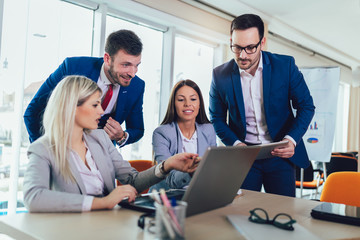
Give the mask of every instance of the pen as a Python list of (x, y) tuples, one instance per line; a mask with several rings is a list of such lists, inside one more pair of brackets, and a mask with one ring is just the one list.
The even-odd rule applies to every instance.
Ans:
[(161, 205), (162, 203), (160, 198), (158, 194), (158, 191), (155, 189), (153, 189), (151, 194), (150, 195), (151, 198), (156, 202)]
[(171, 199), (171, 206), (173, 207), (177, 206), (176, 199), (177, 198), (173, 197)]
[(157, 208), (157, 210), (161, 218), (164, 223), (166, 229), (171, 239), (175, 238), (175, 234), (173, 230), (171, 224), (170, 226), (170, 221), (169, 216), (166, 215), (164, 211), (164, 208), (161, 202), (158, 191), (155, 189), (154, 188), (149, 196), (159, 205)]
[(157, 210), (159, 213), (162, 219), (166, 229), (171, 239), (175, 239), (175, 234), (173, 229), (170, 223), (172, 221), (168, 218), (170, 217), (165, 213), (164, 208), (161, 204), (157, 209)]
[(177, 231), (180, 236), (183, 236), (183, 232), (181, 227), (173, 210), (169, 201), (167, 197), (164, 189), (160, 189), (160, 196), (162, 200), (164, 205), (167, 209), (170, 216), (172, 220), (171, 222), (174, 226), (175, 230)]

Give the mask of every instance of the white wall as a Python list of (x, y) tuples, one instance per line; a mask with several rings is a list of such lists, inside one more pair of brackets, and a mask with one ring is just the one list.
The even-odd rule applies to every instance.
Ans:
[(268, 35), (267, 44), (267, 50), (271, 52), (294, 56), (296, 63), (299, 68), (304, 67), (320, 67), (339, 66), (341, 70), (340, 82), (346, 83), (350, 84), (352, 80), (352, 73), (350, 69), (323, 57), (318, 55), (314, 55), (310, 52), (294, 45), (292, 45), (271, 35)]

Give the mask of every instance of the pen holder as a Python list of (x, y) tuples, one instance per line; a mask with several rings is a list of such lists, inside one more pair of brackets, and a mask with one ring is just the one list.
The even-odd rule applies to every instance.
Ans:
[[(185, 230), (184, 232), (186, 213), (187, 203), (183, 201), (176, 201), (176, 206), (172, 207), (169, 209), (163, 205), (159, 204), (155, 201), (156, 213), (155, 219), (156, 221), (156, 239), (185, 239)], [(174, 214), (171, 214), (170, 211), (173, 211)], [(172, 219), (176, 216), (176, 220)]]

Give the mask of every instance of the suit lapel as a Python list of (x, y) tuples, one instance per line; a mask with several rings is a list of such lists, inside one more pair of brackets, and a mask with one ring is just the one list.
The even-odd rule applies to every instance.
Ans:
[(263, 52), (262, 51), (263, 63), (263, 77), (262, 75), (263, 83), (263, 102), (264, 106), (265, 116), (269, 106), (270, 91), (271, 73), (271, 69), (267, 55)]
[[(239, 112), (240, 112), (241, 122), (244, 127), (246, 127), (245, 109), (244, 104), (242, 89), (240, 77), (240, 74), (238, 66), (234, 60), (233, 70), (232, 68), (231, 76), (233, 87), (233, 92), (235, 96), (235, 97)], [(228, 110), (231, 111), (231, 109)]]
[(203, 143), (206, 143), (206, 139), (203, 133), (200, 128), (198, 123), (195, 123), (196, 127), (197, 135), (197, 152), (201, 158), (203, 155), (208, 147), (208, 145)]
[(90, 137), (87, 136), (87, 134), (84, 134), (85, 140), (88, 146), (89, 150), (91, 149), (91, 154), (94, 161), (104, 181), (104, 183), (108, 191), (111, 192), (114, 188), (114, 181), (111, 176), (110, 171), (105, 163), (104, 157), (104, 152), (99, 143), (95, 141)]
[(182, 142), (180, 130), (176, 122), (174, 122), (175, 126), (176, 135), (177, 147), (177, 152), (175, 153), (181, 153), (182, 151), (182, 146), (183, 148)]
[(122, 117), (123, 117), (122, 114), (124, 110), (124, 106), (126, 105), (126, 101), (127, 97), (131, 97), (129, 96), (128, 95), (128, 88), (126, 87), (120, 87), (118, 97), (116, 103), (116, 114), (115, 118), (117, 119), (121, 119), (121, 121), (123, 120)]
[(100, 74), (101, 69), (104, 61), (103, 62), (103, 58), (100, 58), (92, 64), (95, 64), (92, 67), (93, 70), (92, 71), (89, 75), (89, 78), (96, 82), (98, 81)]

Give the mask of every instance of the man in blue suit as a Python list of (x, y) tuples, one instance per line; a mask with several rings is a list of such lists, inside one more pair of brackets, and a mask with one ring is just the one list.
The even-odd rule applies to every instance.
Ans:
[[(144, 81), (135, 75), (141, 62), (142, 43), (140, 39), (134, 32), (127, 30), (120, 30), (110, 34), (107, 39), (105, 47), (105, 53), (103, 58), (89, 57), (78, 57), (66, 58), (56, 71), (52, 73), (42, 85), (26, 109), (24, 116), (24, 120), (29, 134), (30, 142), (34, 141), (42, 135), (42, 116), (46, 106), (48, 98), (55, 87), (65, 76), (72, 75), (82, 75), (91, 79), (96, 82), (103, 92), (102, 98), (103, 103), (104, 113), (99, 123), (99, 128), (103, 128), (109, 136), (111, 140), (116, 141), (119, 146), (123, 146), (137, 141), (144, 135), (144, 127), (142, 107), (143, 103), (143, 97), (145, 85)], [(121, 126), (125, 120), (126, 126), (125, 132)], [(105, 106), (104, 104), (104, 98), (107, 98)]]
[[(252, 145), (261, 144), (284, 140), (288, 141), (287, 147), (279, 148), (272, 151), (273, 158), (256, 160), (252, 167), (241, 188), (251, 190), (260, 191), (263, 184), (265, 192), (289, 196), (295, 196), (295, 165), (304, 168), (309, 166), (309, 159), (302, 139), (314, 114), (314, 107), (312, 97), (301, 73), (295, 64), (294, 58), (289, 56), (274, 54), (262, 50), (265, 44), (264, 29), (264, 23), (258, 15), (246, 14), (233, 19), (231, 26), (231, 36), (230, 41), (231, 49), (234, 53), (234, 59), (214, 69), (210, 92), (210, 116), (217, 134), (226, 145)], [(292, 108), (296, 110), (295, 117)]]

